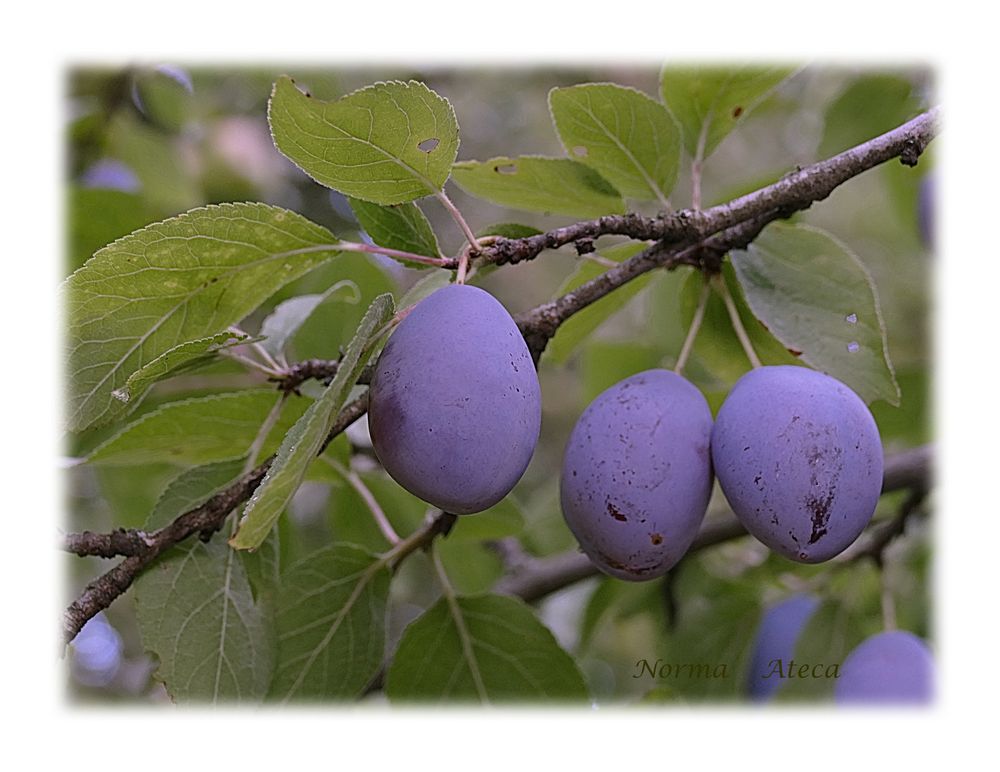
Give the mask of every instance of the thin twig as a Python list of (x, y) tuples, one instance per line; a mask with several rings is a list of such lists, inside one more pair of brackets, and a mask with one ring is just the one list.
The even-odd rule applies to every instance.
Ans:
[(706, 280), (703, 285), (699, 297), (696, 309), (689, 329), (684, 341), (674, 369), (677, 374), (682, 374), (684, 368), (693, 347), (694, 342), (703, 320), (710, 291), (709, 281)]
[(735, 333), (746, 355), (754, 368), (762, 367), (762, 363), (755, 351), (743, 324), (731, 293), (724, 279), (719, 273), (711, 277), (711, 282), (722, 298)]

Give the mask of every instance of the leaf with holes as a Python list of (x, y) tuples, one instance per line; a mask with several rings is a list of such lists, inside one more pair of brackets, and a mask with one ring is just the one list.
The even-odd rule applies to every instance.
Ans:
[(682, 128), (684, 145), (692, 157), (707, 158), (725, 137), (758, 105), (767, 97), (774, 88), (793, 73), (794, 69), (782, 67), (750, 66), (732, 68), (708, 67), (666, 67), (660, 73), (661, 97)]
[(278, 656), (269, 698), (282, 701), (309, 699), (348, 699), (357, 697), (378, 671), (384, 658), (387, 606), (391, 573), (386, 563), (360, 547), (337, 543), (300, 560), (282, 576), (277, 616)]
[[(359, 223), (375, 244), (388, 248), (430, 257), (439, 257), (441, 253), (436, 237), (427, 218), (413, 202), (389, 206), (383, 206), (352, 198), (349, 203)], [(398, 258), (407, 266), (418, 268), (426, 268), (426, 264)]]
[[(168, 403), (142, 416), (100, 445), (86, 459), (86, 463), (111, 466), (143, 466), (159, 463), (168, 463), (183, 466), (196, 466), (245, 456), (267, 416), (280, 396), (272, 389), (255, 389), (246, 391), (192, 398)], [(264, 458), (275, 450), (284, 435), (305, 411), (307, 402), (304, 398), (288, 401), (261, 451)]]
[(216, 352), (230, 344), (236, 344), (247, 339), (247, 335), (226, 332), (196, 340), (183, 343), (168, 350), (131, 375), (126, 381), (123, 387), (114, 391), (113, 396), (124, 403), (137, 404), (152, 385), (156, 382), (189, 370), (214, 360)]
[(642, 200), (658, 200), (664, 207), (677, 179), (681, 146), (681, 131), (675, 119), (663, 105), (637, 90), (612, 84), (584, 84), (565, 88), (555, 88), (549, 94), (549, 105), (553, 121), (563, 145), (572, 157), (596, 171), (627, 197)]
[[(565, 363), (584, 341), (610, 318), (622, 310), (629, 301), (649, 284), (653, 275), (647, 272), (586, 307), (563, 323), (547, 348), (547, 354), (557, 363)], [(556, 292), (554, 297), (560, 297), (605, 273), (610, 267), (589, 259), (581, 259), (575, 271), (567, 278)], [(632, 242), (613, 246), (603, 250), (598, 256), (617, 263), (629, 258), (642, 251), (646, 245), (640, 242)]]
[(414, 81), (377, 83), (330, 102), (315, 99), (300, 91), (289, 77), (282, 77), (275, 84), (269, 104), (268, 117), (275, 146), (286, 156), (317, 182), (354, 198), (382, 205), (400, 204), (439, 192), (447, 179), (459, 146), (458, 125), (451, 103), (421, 83)]
[(330, 232), (293, 212), (262, 204), (226, 204), (205, 207), (153, 224), (105, 247), (64, 282), (63, 291), (67, 305), (68, 339), (69, 429), (80, 430), (115, 418), (127, 410), (126, 404), (113, 396), (131, 375), (180, 344), (218, 334), (250, 313), (276, 290), (338, 253), (329, 246), (335, 239)]
[(406, 628), (387, 675), (386, 691), (391, 701), (469, 701), (490, 702), (551, 700), (580, 702), (588, 699), (588, 692), (576, 663), (559, 645), (553, 635), (537, 618), (533, 610), (517, 598), (494, 595), (443, 598)]
[(624, 203), (619, 193), (599, 174), (586, 166), (571, 159), (522, 156), (517, 158), (497, 157), (484, 162), (468, 161), (456, 163), (453, 170), (454, 181), (470, 195), (516, 209), (584, 217), (596, 217), (607, 214), (619, 214), (625, 211)]
[[(255, 602), (251, 584), (240, 558), (220, 537), (204, 542), (192, 538), (159, 557), (136, 581), (133, 590), (138, 625), (144, 648), (160, 660), (156, 675), (173, 699), (179, 702), (260, 702), (266, 694), (272, 675), (276, 648), (269, 606)], [(176, 517), (202, 503), (241, 474), (242, 460), (195, 468), (180, 475), (167, 487), (147, 525), (152, 528), (164, 526)]]
[[(350, 281), (345, 280), (336, 283), (323, 293), (302, 295), (291, 298), (280, 303), (262, 323), (260, 333), (265, 339), (261, 341), (261, 346), (273, 356), (282, 355), (289, 341), (297, 332), (319, 306), (332, 298), (353, 304), (358, 304), (360, 293), (357, 285)], [(351, 295), (342, 298), (340, 292), (343, 288), (351, 290)]]
[(313, 403), (285, 436), (270, 469), (246, 506), (236, 535), (230, 539), (230, 545), (238, 549), (253, 549), (259, 547), (273, 527), (303, 480), (310, 463), (314, 460), (366, 362), (369, 346), (376, 342), (373, 337), (394, 314), (392, 295), (381, 295), (372, 303), (340, 361), (335, 377), (320, 397)]
[(900, 395), (889, 356), (885, 330), (875, 286), (865, 266), (846, 246), (821, 230), (807, 226), (779, 224), (770, 225), (745, 251), (732, 253), (732, 263), (750, 309), (783, 345), (801, 352), (801, 360), (847, 384), (868, 403), (881, 398), (896, 406)]

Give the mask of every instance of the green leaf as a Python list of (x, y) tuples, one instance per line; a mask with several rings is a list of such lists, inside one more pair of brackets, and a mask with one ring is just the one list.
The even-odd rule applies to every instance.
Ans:
[(693, 157), (698, 157), (700, 144), (702, 158), (707, 158), (718, 145), (775, 87), (792, 74), (793, 69), (782, 67), (743, 66), (735, 68), (703, 67), (666, 67), (661, 71), (660, 80), (661, 95), (666, 105), (682, 127), (684, 146)]
[(231, 546), (241, 550), (257, 548), (267, 536), (303, 480), (307, 469), (317, 454), (345, 402), (365, 362), (363, 355), (373, 336), (395, 312), (391, 295), (381, 295), (372, 303), (341, 360), (335, 377), (319, 399), (314, 402), (286, 435), (267, 474), (247, 504), (237, 533), (230, 541)]
[(583, 701), (588, 699), (587, 689), (578, 667), (526, 604), (514, 598), (495, 595), (456, 597), (453, 604), (444, 597), (405, 629), (387, 676), (386, 691), (391, 701), (469, 701), (492, 702), (540, 700)]
[[(649, 284), (652, 274), (647, 273), (623, 285), (618, 289), (586, 307), (562, 324), (547, 348), (547, 353), (556, 363), (563, 364), (590, 335), (625, 306), (627, 302)], [(576, 269), (554, 294), (558, 297), (576, 289), (610, 269), (593, 260), (581, 259)], [(647, 245), (641, 242), (634, 242), (614, 246), (601, 251), (600, 256), (619, 263), (641, 252)]]
[[(266, 693), (274, 667), (275, 643), (268, 608), (255, 603), (251, 585), (239, 555), (227, 547), (223, 539), (217, 537), (205, 543), (191, 538), (163, 555), (136, 580), (133, 590), (136, 606), (136, 616), (144, 647), (159, 659), (157, 675), (175, 701), (260, 702)], [(191, 469), (176, 478), (163, 495), (150, 519), (150, 527), (163, 526), (180, 514), (204, 502), (241, 473), (242, 460)]]
[(880, 398), (898, 406), (900, 394), (888, 353), (886, 336), (875, 286), (865, 266), (847, 247), (823, 231), (808, 226), (779, 224), (770, 225), (745, 251), (733, 253), (731, 259), (748, 304), (752, 311), (785, 346), (802, 352), (802, 360), (847, 384), (868, 403)]
[(243, 318), (279, 288), (337, 253), (323, 247), (336, 240), (327, 230), (292, 212), (261, 204), (227, 204), (204, 207), (146, 227), (102, 249), (63, 284), (67, 307), (68, 336), (69, 428), (78, 431), (96, 423), (114, 419), (126, 406), (111, 394), (125, 384), (129, 376), (177, 345), (215, 335)]
[(564, 147), (572, 157), (596, 171), (627, 197), (643, 200), (659, 200), (664, 206), (677, 178), (681, 146), (681, 130), (675, 119), (663, 105), (637, 90), (613, 84), (584, 84), (565, 88), (556, 88), (549, 92), (549, 105), (554, 124)]
[(295, 564), (282, 577), (277, 616), (278, 658), (269, 697), (278, 700), (333, 698), (347, 699), (357, 697), (377, 672), (384, 658), (387, 605), (391, 573), (385, 561), (354, 545), (337, 544), (314, 553)]
[(346, 287), (352, 289), (352, 297), (345, 301), (355, 305), (359, 302), (360, 294), (357, 285), (347, 279), (336, 283), (323, 293), (302, 295), (281, 302), (262, 323), (260, 333), (265, 338), (260, 345), (273, 356), (283, 355), (285, 348), (289, 341), (299, 330), (317, 308), (341, 289)]
[(450, 102), (417, 81), (378, 83), (330, 102), (315, 99), (301, 92), (289, 77), (282, 77), (275, 83), (268, 109), (268, 118), (276, 147), (317, 182), (354, 198), (385, 205), (399, 204), (439, 192), (447, 179), (458, 150), (458, 125)]
[(872, 74), (858, 77), (828, 107), (825, 116), (824, 134), (818, 150), (819, 157), (828, 157), (871, 139), (898, 126), (916, 115), (921, 108), (921, 101), (912, 82), (907, 79), (888, 74)]
[(112, 392), (112, 396), (124, 403), (137, 404), (154, 383), (188, 370), (213, 360), (216, 352), (225, 347), (226, 342), (238, 343), (247, 339), (247, 335), (225, 332), (211, 336), (183, 343), (170, 349), (135, 372), (127, 379), (123, 387)]
[[(423, 212), (412, 202), (389, 206), (383, 206), (356, 199), (350, 199), (349, 203), (359, 223), (375, 244), (384, 247), (431, 257), (439, 257), (441, 253), (436, 237), (430, 224)], [(406, 265), (413, 267), (427, 268), (423, 263), (400, 260)]]
[(142, 227), (152, 219), (141, 196), (137, 194), (114, 189), (73, 187), (70, 192), (67, 200), (69, 266), (70, 272), (79, 268), (98, 250), (114, 240)]
[(517, 158), (497, 157), (484, 162), (468, 161), (456, 163), (452, 171), (455, 182), (469, 194), (502, 205), (517, 209), (582, 217), (597, 217), (602, 215), (624, 213), (625, 207), (620, 194), (596, 172), (582, 164), (570, 159), (533, 156), (522, 156)]
[[(258, 389), (188, 399), (168, 403), (142, 416), (96, 448), (85, 460), (90, 464), (117, 466), (143, 466), (163, 462), (185, 466), (201, 465), (245, 456), (279, 395), (273, 390)], [(306, 410), (306, 399), (294, 399), (287, 403), (280, 419), (270, 434), (261, 451), (264, 457), (272, 452), (284, 434)]]

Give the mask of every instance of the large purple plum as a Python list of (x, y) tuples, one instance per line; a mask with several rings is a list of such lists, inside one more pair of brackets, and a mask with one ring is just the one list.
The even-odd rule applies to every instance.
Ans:
[(934, 666), (932, 654), (921, 639), (907, 631), (887, 631), (868, 638), (851, 651), (844, 661), (834, 691), (835, 701), (844, 704), (924, 704), (931, 701), (933, 694)]
[(392, 333), (378, 360), (370, 387), (368, 419), (374, 449), (385, 470), (405, 489), (438, 508), (454, 514), (468, 514), (485, 510), (505, 497), (525, 472), (540, 434), (541, 398), (538, 378), (528, 349), (510, 314), (490, 293), (468, 285), (451, 285), (438, 290), (420, 302)]
[(804, 563), (818, 563), (834, 557), (855, 541), (871, 519), (879, 498), (883, 476), (883, 455), (878, 428), (865, 403), (843, 383), (827, 375), (799, 366), (768, 366), (750, 371), (737, 382), (718, 412), (711, 439), (714, 468), (724, 495), (744, 527), (761, 542), (785, 557)]
[(819, 604), (819, 599), (806, 593), (792, 596), (769, 608), (763, 616), (754, 641), (747, 683), (750, 698), (754, 701), (766, 701), (784, 682), (775, 673), (775, 663), (780, 660), (785, 668), (792, 659), (799, 636)]
[(625, 379), (600, 394), (582, 414), (572, 432), (565, 453), (561, 476), (561, 503), (565, 520), (585, 553), (605, 574), (637, 582), (661, 576), (680, 560), (690, 546), (703, 519), (711, 492), (712, 476), (709, 445), (712, 423), (711, 413), (703, 396), (691, 383), (675, 373), (663, 370), (648, 370)]

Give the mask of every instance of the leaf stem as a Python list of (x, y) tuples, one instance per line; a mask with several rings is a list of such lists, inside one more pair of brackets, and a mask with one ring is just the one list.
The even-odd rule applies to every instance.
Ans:
[(684, 341), (674, 369), (674, 372), (680, 375), (682, 373), (693, 347), (694, 342), (703, 320), (711, 288), (707, 278), (702, 287), (692, 322)]
[(372, 254), (378, 254), (427, 265), (439, 267), (445, 267), (452, 265), (452, 261), (446, 258), (425, 256), (401, 250), (355, 242), (341, 242), (334, 246), (341, 251), (358, 252)]
[(743, 325), (734, 301), (728, 287), (720, 274), (715, 274), (711, 280), (716, 290), (721, 296), (724, 302), (734, 330), (753, 368), (760, 368), (763, 364), (754, 350), (748, 335)]
[(250, 358), (237, 353), (231, 350), (222, 348), (218, 350), (219, 354), (230, 358), (242, 364), (247, 367), (264, 373), (270, 377), (279, 377), (283, 375), (282, 369), (273, 369), (269, 366)]
[(465, 218), (448, 196), (446, 192), (442, 189), (435, 194), (461, 229), (467, 241), (471, 251), (478, 251), (478, 240)]

